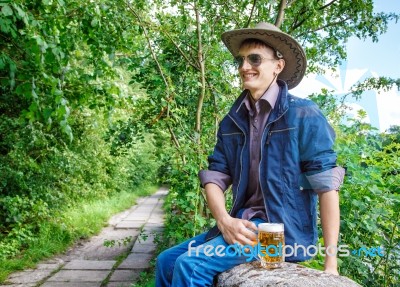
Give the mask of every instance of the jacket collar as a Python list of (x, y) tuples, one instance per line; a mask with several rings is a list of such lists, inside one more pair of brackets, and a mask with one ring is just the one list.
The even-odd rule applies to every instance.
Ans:
[[(246, 107), (242, 104), (245, 97), (247, 96), (248, 90), (244, 90), (238, 98), (237, 98), (228, 114), (243, 130), (248, 131), (248, 115), (247, 117), (248, 112)], [(280, 117), (287, 111), (288, 107), (288, 89), (287, 84), (283, 81), (278, 79), (277, 82), (280, 89), (278, 97), (273, 110), (272, 110), (267, 122), (267, 126), (271, 122), (275, 121), (276, 119)]]

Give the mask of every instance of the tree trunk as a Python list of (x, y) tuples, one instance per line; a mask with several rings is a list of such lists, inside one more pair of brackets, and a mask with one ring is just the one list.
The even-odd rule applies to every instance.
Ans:
[(255, 262), (239, 265), (231, 269), (220, 274), (217, 279), (216, 287), (262, 287), (266, 286), (275, 287), (361, 287), (361, 286), (348, 278), (343, 276), (336, 276), (318, 270), (312, 269), (293, 263), (289, 263), (285, 262), (281, 268), (268, 270), (260, 267), (260, 263), (256, 261)]

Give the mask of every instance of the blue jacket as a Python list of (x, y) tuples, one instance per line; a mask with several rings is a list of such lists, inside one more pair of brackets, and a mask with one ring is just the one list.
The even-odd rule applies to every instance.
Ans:
[[(288, 93), (287, 86), (283, 81), (278, 81), (280, 91), (276, 104), (269, 117), (262, 136), (261, 157), (259, 168), (261, 189), (263, 194), (267, 217), (270, 222), (284, 223), (285, 231), (285, 243), (294, 247), (295, 243), (306, 247), (317, 243), (317, 215), (316, 210), (317, 194), (309, 187), (306, 176), (323, 172), (336, 167), (336, 155), (332, 148), (335, 137), (333, 130), (315, 103), (309, 100), (295, 97)], [(220, 123), (217, 142), (213, 153), (209, 158), (209, 170), (217, 171), (230, 175), (232, 179), (233, 205), (229, 215), (235, 217), (244, 204), (249, 175), (249, 129), (248, 112), (244, 105), (240, 105), (248, 91), (244, 91), (236, 101), (228, 114)], [(297, 256), (286, 257), (286, 261), (306, 261), (311, 256), (303, 256), (301, 249)], [(219, 234), (219, 230), (214, 226), (207, 235), (208, 240)]]

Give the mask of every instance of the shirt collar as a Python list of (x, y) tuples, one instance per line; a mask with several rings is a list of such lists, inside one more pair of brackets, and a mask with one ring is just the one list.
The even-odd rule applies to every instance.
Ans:
[(270, 106), (272, 111), (272, 109), (274, 109), (279, 93), (279, 85), (275, 81), (264, 93), (258, 101), (256, 102), (252, 99), (249, 91), (248, 90), (247, 94), (242, 101), (237, 110), (239, 110), (242, 105), (245, 105), (246, 109), (252, 114), (257, 110), (259, 111), (260, 109), (260, 105), (264, 103), (268, 103)]

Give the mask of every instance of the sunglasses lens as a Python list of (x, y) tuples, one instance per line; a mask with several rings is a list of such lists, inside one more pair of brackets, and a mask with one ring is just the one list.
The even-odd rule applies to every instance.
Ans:
[(237, 68), (241, 68), (242, 67), (244, 62), (244, 58), (242, 56), (238, 56), (236, 57), (235, 58), (235, 65)]
[(239, 56), (235, 57), (235, 64), (237, 68), (241, 68), (243, 66), (245, 59), (246, 58), (249, 64), (254, 67), (260, 66), (262, 62), (262, 58), (261, 55), (257, 54), (251, 54), (246, 57), (242, 56)]
[(262, 63), (262, 59), (260, 55), (258, 54), (250, 54), (247, 58), (249, 62), (252, 66), (258, 66)]

